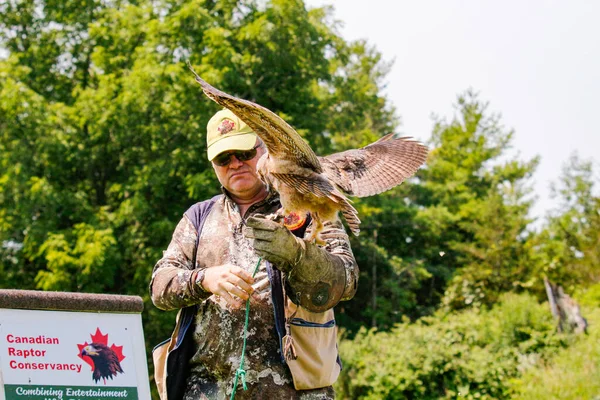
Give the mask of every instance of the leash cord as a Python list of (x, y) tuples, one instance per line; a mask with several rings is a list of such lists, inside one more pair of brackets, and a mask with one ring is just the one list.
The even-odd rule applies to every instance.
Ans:
[[(243, 344), (240, 365), (235, 374), (234, 383), (230, 400), (234, 399), (237, 389), (238, 383), (238, 379), (241, 378), (243, 389), (247, 391), (247, 386), (245, 377), (246, 373), (244, 367), (244, 363), (247, 337), (249, 321), (250, 301), (250, 296), (246, 302), (245, 323), (243, 333)], [(254, 270), (252, 277), (254, 277), (258, 271), (259, 265), (263, 258), (259, 258)]]

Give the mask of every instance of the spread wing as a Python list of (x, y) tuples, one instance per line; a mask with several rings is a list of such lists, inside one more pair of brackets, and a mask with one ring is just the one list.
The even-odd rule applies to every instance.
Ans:
[(323, 172), (318, 158), (311, 148), (293, 128), (273, 112), (255, 103), (234, 97), (215, 88), (200, 78), (190, 65), (188, 65), (195, 76), (196, 81), (200, 84), (205, 94), (212, 100), (231, 111), (247, 124), (265, 143), (271, 157), (289, 160), (305, 168), (309, 168), (318, 173)]
[(426, 146), (407, 137), (399, 138), (394, 138), (392, 134), (388, 134), (377, 141), (363, 148), (355, 150), (350, 150), (320, 158), (324, 173), (329, 179), (342, 189), (345, 193), (359, 197), (371, 196), (388, 190), (400, 184), (415, 173), (422, 164), (426, 161), (428, 150)]

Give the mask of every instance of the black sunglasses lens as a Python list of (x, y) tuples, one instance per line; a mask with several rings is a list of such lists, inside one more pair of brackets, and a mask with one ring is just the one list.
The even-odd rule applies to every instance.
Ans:
[(214, 163), (219, 166), (226, 166), (230, 164), (232, 154), (240, 161), (247, 161), (252, 159), (256, 156), (257, 152), (256, 148), (253, 149), (245, 151), (236, 151), (231, 153), (229, 152), (222, 153), (215, 157), (213, 160)]
[(230, 153), (221, 153), (213, 159), (213, 161), (216, 165), (221, 166), (225, 166), (229, 164), (230, 163), (231, 155)]
[(257, 152), (256, 149), (250, 149), (252, 150), (236, 152), (235, 154), (236, 158), (240, 161), (247, 161), (252, 159), (256, 156)]

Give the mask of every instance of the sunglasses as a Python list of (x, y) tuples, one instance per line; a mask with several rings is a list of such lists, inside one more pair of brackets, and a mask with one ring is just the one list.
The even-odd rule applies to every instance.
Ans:
[(231, 161), (231, 156), (233, 155), (241, 162), (247, 161), (253, 159), (257, 154), (257, 148), (260, 146), (256, 146), (250, 150), (242, 151), (234, 151), (221, 153), (212, 160), (215, 165), (223, 167), (229, 165)]

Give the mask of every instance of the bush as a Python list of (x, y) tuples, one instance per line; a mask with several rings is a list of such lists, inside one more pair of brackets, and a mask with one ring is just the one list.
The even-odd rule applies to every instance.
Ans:
[(336, 387), (339, 398), (360, 399), (447, 399), (458, 397), (468, 399), (502, 399), (510, 397), (510, 382), (524, 371), (549, 357), (565, 344), (565, 337), (555, 333), (554, 322), (547, 306), (538, 304), (534, 298), (528, 295), (503, 295), (499, 304), (490, 311), (471, 310), (450, 314), (440, 314), (422, 319), (414, 324), (406, 323), (398, 324), (389, 332), (368, 331), (363, 328), (353, 340), (341, 340), (340, 351), (344, 366)]
[(592, 308), (596, 308), (600, 307), (600, 284), (595, 284), (587, 288), (581, 290), (576, 294), (576, 298), (581, 306), (588, 306)]
[(527, 400), (548, 399), (574, 400), (585, 399), (600, 400), (600, 367), (598, 363), (600, 359), (600, 333), (597, 327), (600, 322), (600, 308), (583, 308), (583, 315), (587, 317), (590, 324), (587, 335), (581, 335), (572, 346), (559, 352), (549, 361), (527, 371), (522, 378), (513, 381), (512, 386), (515, 398)]

